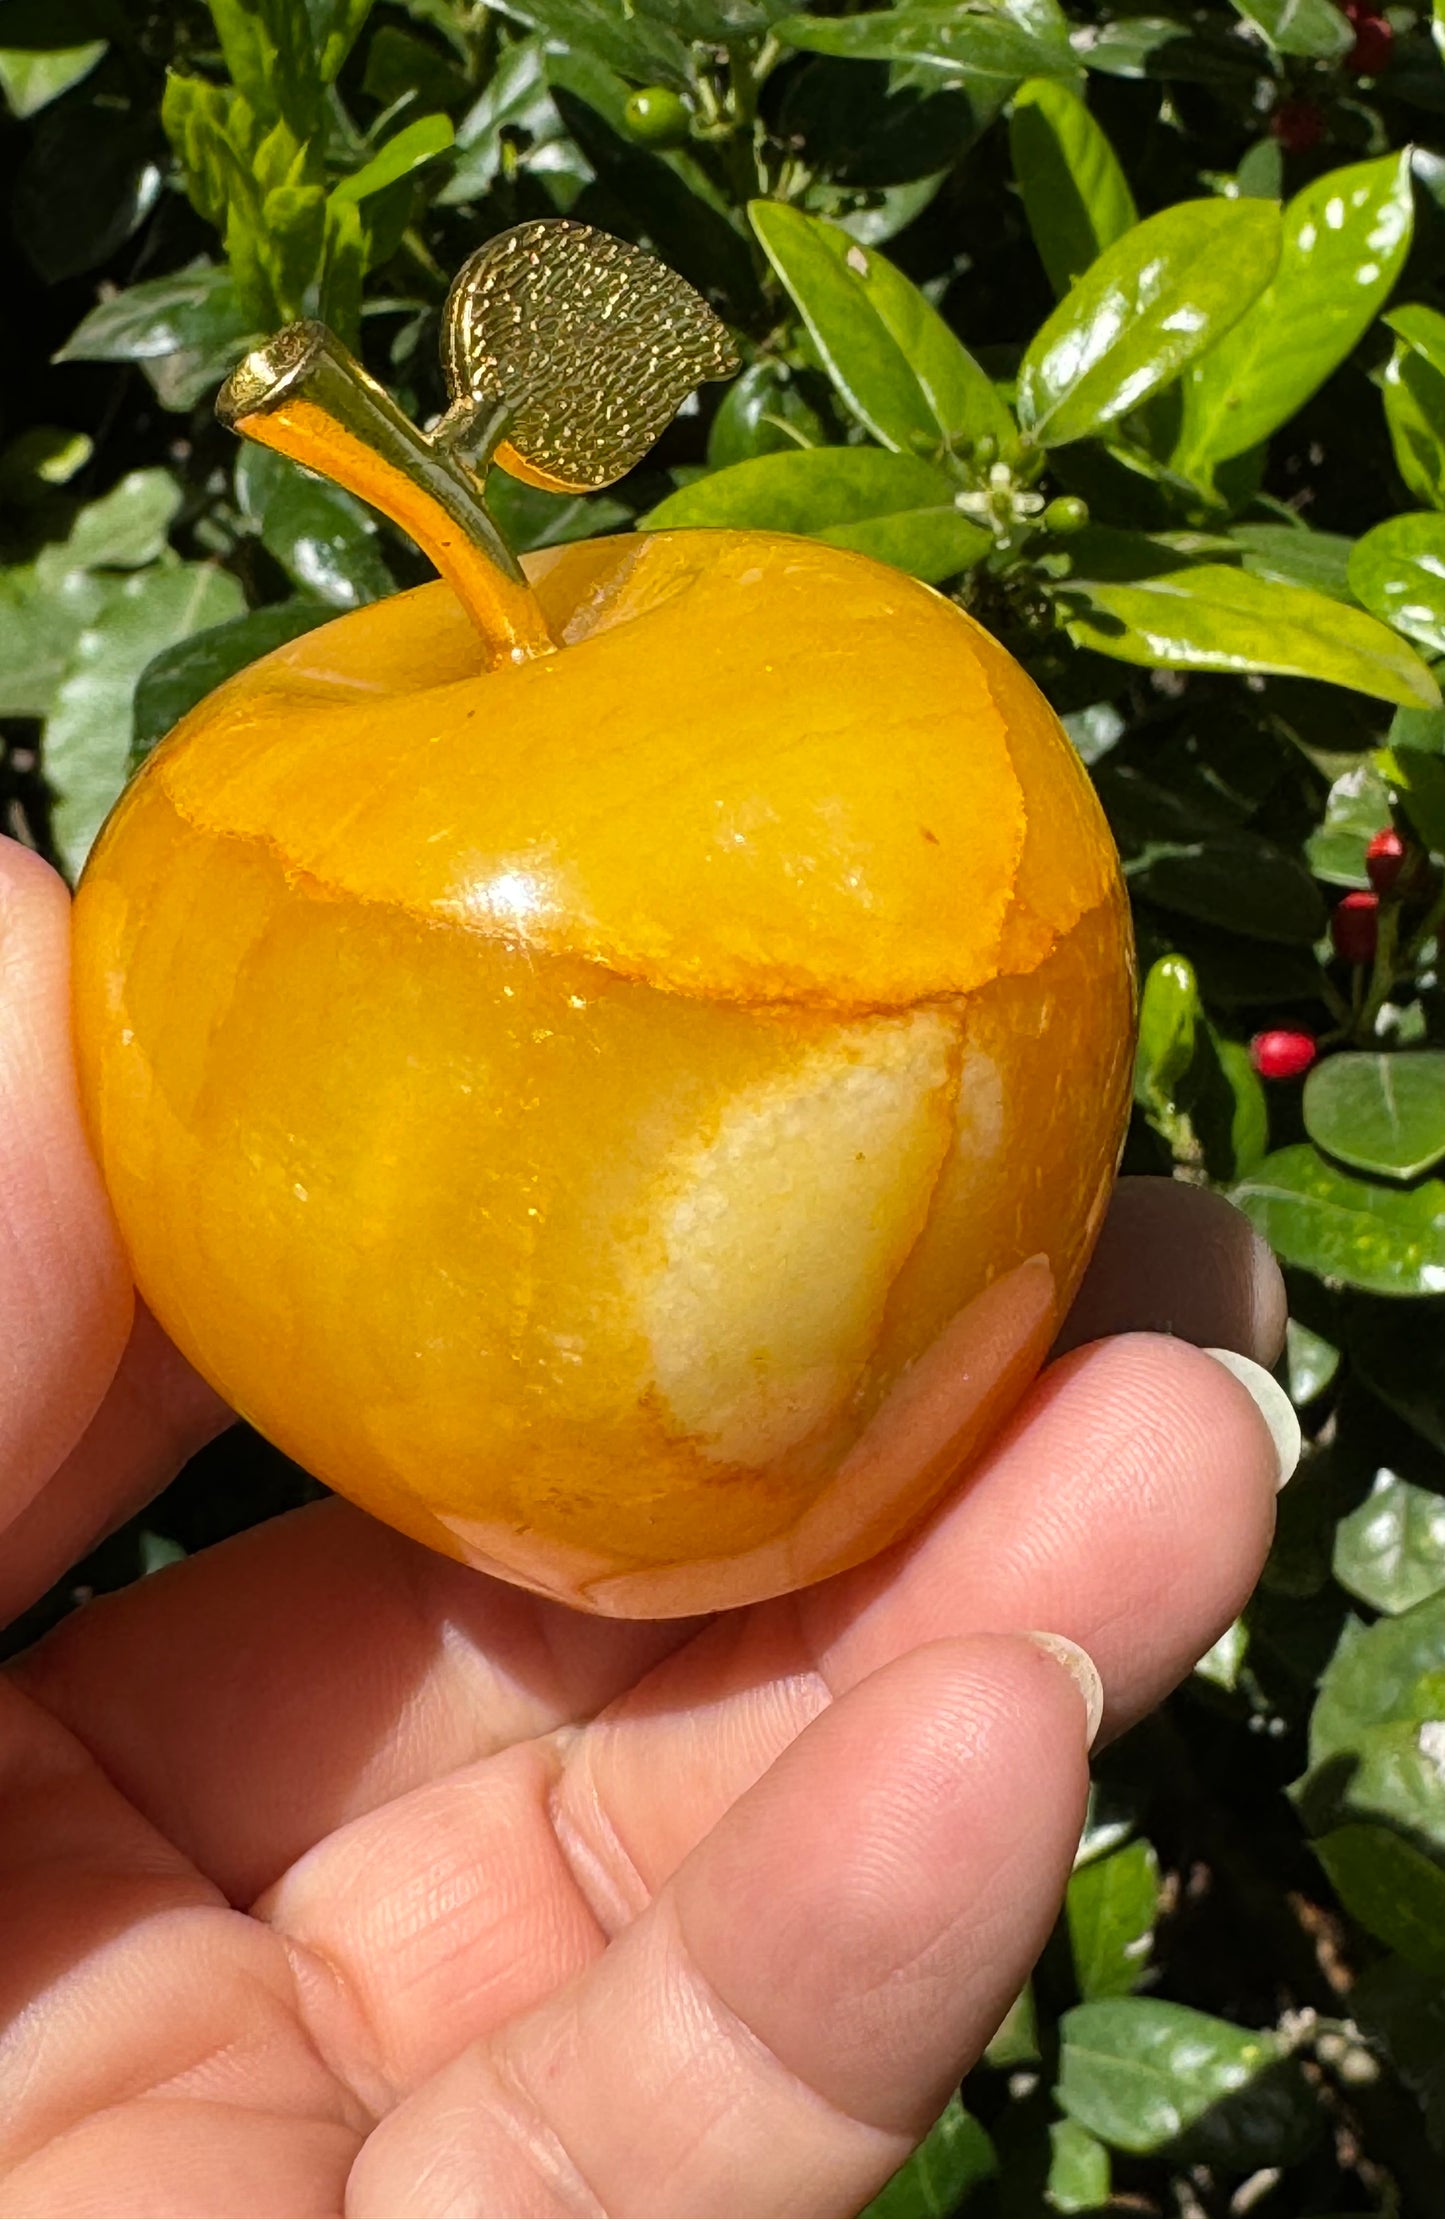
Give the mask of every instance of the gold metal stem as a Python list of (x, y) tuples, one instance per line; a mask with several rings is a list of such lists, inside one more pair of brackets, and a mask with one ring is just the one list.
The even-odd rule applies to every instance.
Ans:
[(290, 325), (244, 359), (221, 389), (216, 412), (227, 428), (274, 449), (342, 486), (391, 518), (426, 552), (460, 599), (485, 642), (491, 667), (529, 660), (556, 648), (537, 600), (485, 507), (480, 479), (457, 448), (423, 435), (324, 325), (306, 320)]

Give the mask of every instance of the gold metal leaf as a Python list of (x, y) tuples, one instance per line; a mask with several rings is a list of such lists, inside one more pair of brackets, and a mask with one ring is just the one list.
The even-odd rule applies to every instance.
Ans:
[(692, 286), (647, 251), (568, 218), (525, 222), (485, 243), (460, 269), (449, 294), (443, 323), (443, 362), (456, 416), (505, 411), (505, 435), (493, 458), (514, 476), (557, 490), (588, 491), (613, 483), (641, 459), (700, 381), (731, 375), (739, 363), (725, 327)]

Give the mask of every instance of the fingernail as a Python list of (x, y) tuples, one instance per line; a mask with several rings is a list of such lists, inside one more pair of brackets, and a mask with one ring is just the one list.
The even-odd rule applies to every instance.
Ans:
[(1254, 1401), (1271, 1435), (1276, 1451), (1278, 1471), (1276, 1489), (1282, 1489), (1294, 1473), (1300, 1459), (1302, 1440), (1300, 1424), (1289, 1395), (1268, 1370), (1251, 1359), (1229, 1349), (1214, 1347), (1202, 1351), (1217, 1361), (1237, 1379)]
[(1101, 1726), (1104, 1704), (1104, 1692), (1100, 1674), (1093, 1660), (1081, 1646), (1068, 1638), (1052, 1632), (1031, 1631), (1025, 1637), (1052, 1658), (1073, 1680), (1084, 1702), (1086, 1714), (1086, 1748), (1092, 1748)]

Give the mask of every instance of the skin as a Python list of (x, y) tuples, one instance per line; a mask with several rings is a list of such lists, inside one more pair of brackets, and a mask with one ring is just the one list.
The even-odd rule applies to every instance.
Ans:
[[(1274, 1448), (1246, 1390), (1197, 1348), (1139, 1329), (1171, 1322), (1270, 1362), (1283, 1332), (1279, 1279), (1247, 1228), (1211, 1196), (1128, 1188), (1069, 1326), (1081, 1343), (1047, 1369), (972, 1478), (905, 1547), (801, 1595), (702, 1622), (607, 1622), (495, 1585), (333, 1501), (277, 1521), (72, 1616), (0, 1685), (0, 2219), (336, 2219), (832, 2215), (859, 2207), (900, 2162), (994, 2028), (1045, 1938), (1067, 1876), (1086, 1793), (1084, 1708), (1074, 1681), (1022, 1633), (1048, 1628), (1084, 1644), (1104, 1676), (1107, 1735), (1154, 1706), (1233, 1617), (1259, 1571), (1273, 1522)], [(172, 1473), (229, 1416), (134, 1304), (75, 1102), (68, 1041), (65, 890), (32, 855), (0, 850), (0, 1348), (12, 1375), (0, 1404), (0, 1589), (13, 1612)]]

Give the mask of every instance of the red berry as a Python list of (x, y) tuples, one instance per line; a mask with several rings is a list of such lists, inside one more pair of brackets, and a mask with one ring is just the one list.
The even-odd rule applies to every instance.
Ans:
[(1392, 891), (1403, 869), (1406, 857), (1405, 843), (1399, 832), (1392, 827), (1387, 827), (1373, 836), (1366, 849), (1366, 866), (1371, 885), (1378, 896), (1386, 896)]
[(1265, 1080), (1286, 1080), (1302, 1076), (1315, 1061), (1317, 1053), (1316, 1040), (1308, 1032), (1286, 1029), (1270, 1029), (1255, 1035), (1250, 1044), (1251, 1061), (1256, 1072)]
[(1307, 153), (1317, 146), (1324, 134), (1325, 120), (1322, 110), (1312, 101), (1301, 99), (1289, 99), (1281, 102), (1274, 108), (1270, 118), (1270, 130), (1285, 151), (1291, 153)]
[(1357, 965), (1371, 962), (1377, 945), (1379, 897), (1375, 892), (1355, 891), (1346, 894), (1336, 907), (1331, 918), (1331, 937), (1336, 954), (1344, 961)]
[(1393, 28), (1385, 17), (1372, 15), (1355, 18), (1356, 37), (1353, 48), (1345, 58), (1347, 68), (1356, 75), (1374, 77), (1380, 75), (1388, 65), (1394, 38)]

